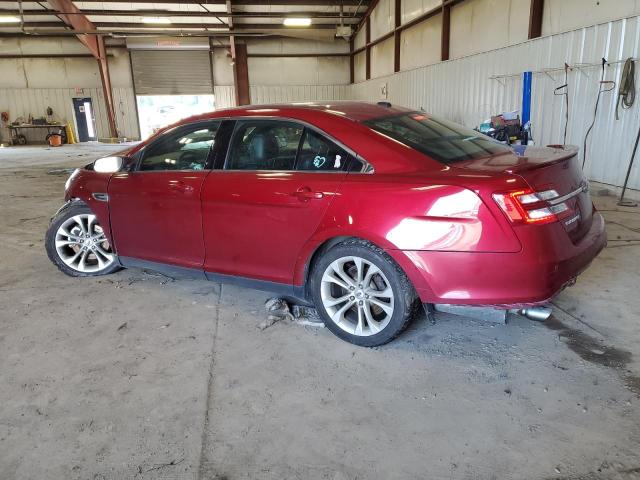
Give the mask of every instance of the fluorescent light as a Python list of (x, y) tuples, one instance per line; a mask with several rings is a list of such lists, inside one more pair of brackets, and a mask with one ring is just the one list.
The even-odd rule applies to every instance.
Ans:
[(170, 19), (165, 17), (143, 17), (141, 22), (148, 24), (170, 24), (172, 23)]
[(311, 24), (311, 18), (285, 18), (283, 22), (284, 26), (303, 27), (310, 26)]
[(11, 16), (0, 16), (0, 23), (20, 23), (20, 21), (21, 21), (19, 17)]

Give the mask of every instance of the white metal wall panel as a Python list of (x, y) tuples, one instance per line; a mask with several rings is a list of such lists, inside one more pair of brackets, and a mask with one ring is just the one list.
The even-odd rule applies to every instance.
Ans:
[(225, 85), (233, 85), (234, 82), (233, 77), (233, 68), (228, 50), (225, 48), (215, 48), (212, 53), (213, 75), (214, 86)]
[(357, 33), (354, 38), (354, 49), (359, 49), (365, 46), (366, 44), (366, 34), (365, 29), (363, 26)]
[(345, 56), (336, 57), (273, 57), (248, 57), (249, 81), (251, 85), (300, 85), (349, 84), (349, 58)]
[(364, 81), (366, 78), (366, 54), (364, 51), (354, 55), (354, 80), (356, 83)]
[(216, 110), (226, 108), (235, 107), (235, 93), (233, 85), (224, 86), (216, 85), (214, 88), (214, 96), (215, 106)]
[(628, 17), (640, 14), (640, 2), (636, 0), (545, 0), (543, 15), (542, 34), (547, 35), (562, 32), (607, 21)]
[(525, 41), (528, 35), (528, 23), (530, 4), (530, 0), (468, 0), (452, 7), (451, 14), (451, 33), (450, 54), (451, 58), (459, 58), (463, 56), (479, 52), (485, 52), (489, 50)]
[[(570, 115), (567, 143), (582, 146), (586, 130), (591, 122), (600, 73), (598, 64), (603, 56), (611, 61), (640, 56), (640, 16), (541, 38), (496, 50), (406, 71), (352, 85), (351, 98), (373, 101), (380, 100), (380, 84), (388, 83), (388, 101), (414, 108), (421, 108), (473, 128), (493, 113), (521, 109), (521, 73), (528, 70), (533, 71), (532, 118), (534, 139), (539, 145), (561, 142), (564, 118), (563, 97), (553, 96), (553, 89), (564, 83), (564, 62), (571, 64), (596, 64), (571, 71), (569, 75)], [(602, 95), (596, 124), (589, 141), (590, 146), (586, 172), (590, 179), (618, 186), (622, 184), (640, 120), (640, 100), (629, 110), (621, 111), (621, 119), (617, 122), (614, 117), (617, 90)], [(622, 64), (618, 63), (607, 67), (606, 79), (619, 80)], [(631, 188), (640, 189), (640, 161), (631, 174), (630, 183)], [(496, 80), (489, 77), (513, 74)], [(551, 68), (559, 70), (543, 72)]]
[[(40, 88), (22, 88), (16, 89), (11, 88), (7, 89), (0, 89), (0, 111), (9, 111), (12, 120), (20, 116), (26, 118), (31, 113), (34, 117), (43, 116), (47, 105), (54, 110), (55, 117), (65, 123), (74, 124), (73, 106), (72, 99), (76, 97), (91, 97), (95, 112), (96, 127), (99, 139), (109, 137), (109, 132), (106, 114), (104, 106), (104, 96), (101, 88), (85, 88), (81, 94), (76, 94), (75, 89), (63, 88), (52, 88), (48, 89)], [(119, 87), (113, 89), (113, 92), (119, 135), (129, 138), (135, 139), (139, 138), (135, 102), (132, 88)], [(45, 135), (42, 131), (27, 131), (27, 140), (37, 142), (42, 142)]]
[(281, 103), (295, 102), (316, 101), (325, 101), (344, 100), (350, 97), (350, 85), (294, 85), (280, 86), (258, 85), (251, 85), (250, 90), (251, 104), (258, 104)]
[(441, 14), (438, 14), (414, 26), (403, 31), (401, 37), (401, 50), (400, 54), (401, 68), (403, 70), (436, 63), (440, 61), (441, 49), (440, 47), (441, 43), (442, 21)]
[(395, 12), (394, 14), (395, 4), (393, 0), (379, 0), (370, 15), (370, 27), (371, 25), (370, 36), (371, 40), (377, 39), (394, 29), (394, 24)]
[(371, 78), (379, 77), (393, 73), (394, 67), (394, 38), (390, 38), (371, 47)]
[(401, 5), (401, 23), (404, 24), (437, 7), (442, 5), (442, 0), (402, 0)]
[(342, 39), (335, 38), (330, 41), (319, 41), (306, 39), (284, 38), (271, 39), (269, 38), (263, 38), (255, 39), (249, 38), (244, 41), (247, 45), (247, 50), (249, 57), (253, 54), (297, 54), (302, 53), (306, 54), (321, 53), (349, 53), (349, 43)]
[(133, 71), (133, 79), (137, 95), (150, 95), (211, 94), (212, 90), (210, 60), (208, 51), (165, 51), (155, 50), (143, 51), (134, 50), (130, 52)]

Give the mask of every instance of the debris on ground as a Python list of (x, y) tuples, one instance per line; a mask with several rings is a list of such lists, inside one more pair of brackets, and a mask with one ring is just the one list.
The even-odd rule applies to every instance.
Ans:
[(74, 172), (75, 168), (64, 168), (60, 169), (53, 169), (48, 171), (47, 174), (52, 175), (68, 175)]
[(178, 460), (172, 460), (171, 462), (160, 464), (146, 470), (146, 472), (150, 472), (155, 470), (159, 470), (170, 466), (174, 466), (178, 465), (184, 461), (184, 458), (182, 458)]
[(302, 305), (293, 305), (292, 310), (295, 322), (299, 325), (317, 327), (324, 328), (324, 323), (315, 308)]
[(265, 303), (265, 308), (267, 312), (267, 318), (258, 325), (259, 330), (264, 330), (269, 327), (282, 320), (293, 320), (293, 316), (290, 311), (289, 306), (285, 299), (275, 297), (268, 299)]
[(292, 321), (299, 325), (305, 326), (324, 327), (324, 324), (318, 315), (317, 310), (311, 307), (295, 304), (290, 307), (285, 299), (276, 297), (268, 299), (265, 303), (265, 308), (267, 312), (267, 318), (258, 325), (259, 329), (263, 330), (271, 326), (280, 321), (285, 320)]
[(175, 278), (172, 277), (161, 273), (144, 269), (142, 271), (143, 274), (152, 277), (161, 278), (165, 279), (160, 282), (163, 285), (170, 282), (175, 282)]
[(117, 331), (120, 331), (127, 328), (128, 325), (127, 322), (125, 322), (121, 324), (117, 329)]

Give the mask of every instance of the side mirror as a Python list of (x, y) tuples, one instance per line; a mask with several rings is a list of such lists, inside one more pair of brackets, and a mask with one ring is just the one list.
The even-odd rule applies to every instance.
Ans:
[(98, 159), (94, 162), (93, 167), (94, 171), (102, 173), (113, 173), (117, 172), (121, 170), (125, 162), (123, 157), (115, 156), (111, 156)]

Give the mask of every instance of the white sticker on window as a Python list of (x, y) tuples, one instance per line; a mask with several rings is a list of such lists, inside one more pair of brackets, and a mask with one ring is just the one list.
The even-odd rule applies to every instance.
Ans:
[(337, 154), (334, 163), (334, 168), (338, 169), (339, 168), (341, 167), (341, 156)]

